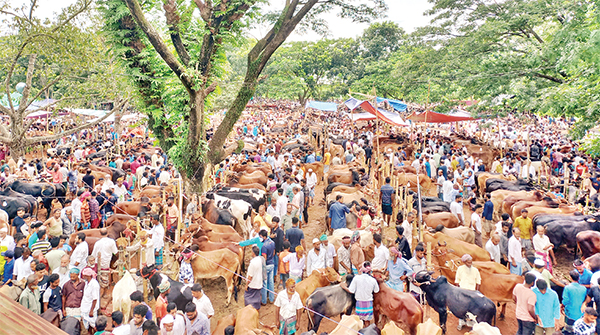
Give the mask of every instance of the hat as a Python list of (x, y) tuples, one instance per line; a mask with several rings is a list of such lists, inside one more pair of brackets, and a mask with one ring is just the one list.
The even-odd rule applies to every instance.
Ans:
[(319, 239), (321, 240), (319, 241), (325, 241), (327, 240), (327, 236), (324, 234), (322, 234)]
[(161, 283), (158, 287), (159, 292), (162, 293), (163, 293), (169, 290), (171, 286), (169, 281), (167, 280), (165, 280), (161, 282)]
[(84, 268), (83, 273), (82, 271), (82, 276), (89, 276), (95, 279), (96, 275), (95, 271), (91, 268), (87, 267), (89, 268)]
[(33, 257), (37, 257), (38, 255), (43, 254), (41, 250), (38, 249), (38, 250), (33, 251), (32, 255)]
[(6, 251), (1, 253), (1, 257), (2, 256), (9, 258), (14, 258), (14, 251), (12, 250), (8, 250)]
[(173, 315), (169, 314), (166, 315), (166, 316), (161, 319), (161, 323), (169, 324), (174, 323), (174, 319)]
[(8, 233), (8, 228), (6, 227), (2, 227), (4, 228), (0, 228), (0, 232), (3, 232)]
[(70, 269), (70, 273), (78, 274), (80, 273), (80, 269), (76, 267), (74, 267)]
[(314, 243), (318, 243), (321, 241), (317, 238), (314, 238), (312, 242), (314, 245)]
[(465, 254), (461, 257), (461, 261), (464, 262), (470, 261), (472, 260), (472, 256), (468, 254)]
[(574, 261), (573, 266), (577, 267), (582, 266), (584, 265), (583, 261), (582, 261), (579, 259), (578, 259)]
[(534, 265), (537, 267), (543, 267), (545, 266), (545, 262), (542, 259), (536, 258), (535, 262), (534, 260)]
[(309, 167), (308, 172), (313, 172), (313, 170), (314, 169), (310, 168)]
[(342, 240), (350, 239), (351, 237), (346, 235), (346, 236), (343, 237)]

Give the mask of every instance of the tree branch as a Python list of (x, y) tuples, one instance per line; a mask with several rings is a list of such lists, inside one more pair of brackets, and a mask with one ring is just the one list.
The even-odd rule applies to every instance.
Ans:
[[(25, 107), (24, 111), (20, 111), (21, 113), (23, 112), (34, 102), (50, 87), (57, 83), (63, 77), (60, 75), (56, 77), (56, 78), (46, 85), (31, 99), (29, 101)], [(49, 107), (57, 103), (55, 102), (44, 107), (44, 108)], [(32, 113), (36, 111), (30, 111), (30, 112), (25, 115), (28, 115)], [(23, 96), (22, 102), (24, 100), (25, 100)]]
[(557, 83), (561, 84), (564, 83), (564, 80), (551, 76), (540, 73), (534, 72), (531, 74), (536, 77), (543, 78), (551, 81)]
[(180, 18), (177, 12), (177, 5), (174, 0), (167, 0), (163, 5), (163, 7), (172, 42), (179, 57), (185, 66), (189, 66), (190, 57), (188, 52), (181, 38), (179, 28), (178, 26), (180, 21)]
[(160, 35), (146, 19), (139, 3), (137, 0), (124, 0), (132, 16), (140, 28), (148, 38), (153, 46), (165, 62), (177, 76), (189, 93), (193, 92), (193, 83), (192, 81), (185, 72), (185, 69), (171, 52), (160, 36)]
[(97, 119), (92, 122), (88, 123), (87, 122), (79, 126), (72, 129), (61, 132), (57, 134), (46, 136), (39, 136), (25, 139), (25, 143), (28, 145), (36, 143), (43, 141), (53, 141), (65, 136), (68, 136), (74, 133), (87, 128), (92, 127), (100, 123), (120, 109), (125, 109), (128, 103), (127, 100), (123, 100), (118, 104), (108, 113), (102, 117)]
[(211, 20), (212, 14), (212, 8), (210, 2), (211, 0), (207, 3), (201, 0), (194, 0), (194, 2), (199, 9), (201, 17), (207, 24), (209, 24)]
[(23, 91), (19, 105), (17, 111), (17, 115), (22, 114), (26, 107), (28, 99), (32, 84), (33, 74), (34, 73), (37, 56), (36, 54), (30, 54), (29, 59), (26, 76), (26, 85)]

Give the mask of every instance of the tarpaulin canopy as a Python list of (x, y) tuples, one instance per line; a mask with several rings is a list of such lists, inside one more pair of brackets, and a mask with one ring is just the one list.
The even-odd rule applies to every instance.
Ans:
[(376, 116), (372, 114), (367, 112), (362, 112), (364, 113), (346, 113), (346, 114), (351, 120), (355, 122), (358, 121), (364, 121), (375, 120), (376, 118)]
[(454, 109), (447, 115), (458, 117), (471, 117), (471, 113), (467, 111), (459, 109)]
[(398, 114), (386, 111), (380, 109), (376, 109), (372, 106), (370, 102), (366, 101), (360, 101), (354, 98), (349, 98), (345, 103), (347, 107), (353, 110), (360, 107), (367, 112), (375, 116), (375, 119), (379, 119), (389, 124), (400, 127), (409, 126), (409, 124), (401, 118)]
[(389, 99), (384, 98), (380, 97), (377, 97), (377, 103), (385, 102), (386, 101), (397, 111), (401, 112), (405, 111), (407, 107), (406, 103), (403, 102), (399, 100)]
[(31, 113), (25, 117), (28, 118), (43, 118), (52, 117), (54, 114), (60, 116), (68, 114), (67, 112), (60, 112), (56, 113), (56, 114), (51, 111), (38, 111), (36, 112)]
[(75, 114), (89, 116), (101, 117), (109, 113), (109, 111), (103, 110), (83, 109), (71, 109), (68, 111), (70, 111)]
[(338, 110), (337, 109), (338, 104), (336, 103), (325, 102), (313, 101), (307, 101), (305, 108), (311, 108), (320, 110), (325, 111), (330, 111), (334, 112)]
[(431, 111), (427, 111), (425, 112), (417, 113), (413, 113), (408, 119), (414, 122), (440, 123), (446, 123), (460, 121), (465, 121), (476, 120), (469, 116), (456, 116), (443, 114)]
[(50, 107), (55, 104), (57, 100), (55, 99), (43, 99), (45, 100), (40, 100), (32, 102), (27, 108), (27, 110), (34, 110), (43, 109), (49, 107)]

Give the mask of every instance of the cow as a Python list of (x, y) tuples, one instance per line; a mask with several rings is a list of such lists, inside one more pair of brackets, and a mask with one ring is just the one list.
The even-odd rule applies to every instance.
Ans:
[[(100, 229), (86, 229), (74, 233), (70, 235), (68, 243), (74, 250), (75, 246), (75, 242), (76, 238), (79, 233), (84, 233), (86, 236), (86, 241), (88, 244), (89, 250), (93, 250), (93, 246), (96, 241), (101, 238)], [(107, 227), (108, 234), (107, 236), (112, 239), (116, 240), (121, 237), (124, 237), (126, 234), (127, 225), (122, 223), (116, 220), (113, 224)]]
[(55, 184), (47, 183), (43, 183), (25, 182), (20, 180), (16, 180), (6, 185), (6, 187), (11, 189), (16, 192), (30, 195), (37, 199), (41, 198), (45, 208), (50, 215), (51, 209), (51, 203), (53, 198), (57, 196)]
[(519, 179), (515, 181), (509, 181), (501, 179), (494, 178), (486, 179), (486, 192), (492, 192), (498, 190), (525, 191), (532, 191), (536, 188), (530, 182)]
[(344, 171), (330, 171), (327, 178), (328, 183), (335, 183), (337, 182), (345, 184), (350, 184), (354, 182), (358, 183), (360, 181), (360, 177), (359, 172), (354, 169), (350, 169), (352, 170)]
[[(309, 329), (317, 333), (323, 316), (330, 317), (344, 314), (346, 315), (350, 315), (354, 309), (355, 303), (354, 295), (345, 290), (339, 284), (317, 288), (307, 299), (306, 304), (307, 309), (309, 312)], [(351, 274), (346, 275), (346, 285), (349, 286), (354, 276)]]
[(7, 213), (10, 220), (14, 219), (17, 215), (17, 210), (21, 207), (25, 209), (25, 212), (34, 215), (35, 210), (38, 206), (32, 206), (28, 200), (24, 198), (5, 196), (0, 196), (0, 208)]
[(255, 189), (247, 189), (231, 187), (225, 187), (218, 185), (206, 193), (213, 193), (224, 197), (229, 199), (236, 200), (242, 200), (252, 205), (252, 207), (257, 213), (260, 206), (265, 204), (267, 197), (266, 198), (267, 193), (263, 190)]
[(165, 199), (173, 194), (173, 190), (171, 186), (164, 186), (146, 185), (140, 192), (138, 198), (147, 197), (151, 203), (160, 203)]
[(458, 240), (473, 244), (475, 243), (475, 234), (473, 229), (466, 227), (446, 228), (443, 224), (439, 224), (432, 233), (439, 232), (454, 238)]
[[(497, 208), (505, 213), (511, 213), (511, 209), (514, 204), (520, 201), (540, 201), (544, 198), (544, 194), (540, 191), (529, 192), (525, 191), (516, 191), (498, 190), (491, 193), (492, 197), (492, 201), (494, 204), (494, 208)], [(497, 202), (494, 202), (494, 199), (497, 199)]]
[(458, 219), (454, 214), (446, 212), (436, 213), (427, 215), (423, 215), (423, 219), (426, 225), (431, 228), (436, 228), (440, 224), (447, 228), (455, 228), (460, 226)]
[(175, 281), (159, 271), (154, 265), (153, 265), (143, 267), (140, 272), (138, 269), (137, 275), (142, 277), (144, 279), (148, 279), (152, 287), (155, 299), (157, 299), (160, 293), (158, 289), (159, 285), (164, 281), (168, 281), (170, 284), (170, 291), (167, 296), (167, 300), (176, 304), (178, 310), (185, 310), (185, 305), (193, 300), (190, 286), (186, 286), (182, 283), (178, 281)]
[(421, 284), (420, 288), (425, 292), (428, 304), (439, 313), (439, 323), (445, 335), (446, 329), (447, 314), (448, 310), (455, 316), (460, 319), (466, 319), (468, 312), (476, 316), (476, 321), (491, 323), (496, 315), (496, 307), (494, 303), (480, 292), (459, 288), (449, 284), (445, 276), (441, 276), (436, 279), (431, 278), (433, 273), (423, 270), (415, 274), (415, 281)]
[(330, 194), (336, 187), (343, 186), (347, 187), (352, 188), (359, 184), (359, 183), (354, 181), (350, 184), (338, 183), (331, 183), (327, 185), (324, 189), (324, 198), (326, 198), (328, 194)]
[(237, 234), (234, 228), (228, 225), (213, 224), (206, 219), (202, 217), (200, 213), (196, 213), (192, 215), (191, 220), (192, 223), (188, 226), (187, 231), (192, 232), (198, 228), (194, 225), (199, 225), (205, 232), (211, 231), (216, 233), (233, 234)]
[[(423, 196), (421, 199), (421, 209), (424, 214), (430, 214), (444, 212), (450, 212), (450, 204), (442, 200), (437, 197), (433, 197)], [(419, 210), (419, 199), (414, 192), (410, 191), (414, 195), (413, 204), (413, 208)]]
[[(431, 318), (428, 318), (426, 322), (420, 324), (417, 328), (417, 335), (442, 335), (442, 329), (437, 325), (433, 322)], [(383, 335), (383, 331), (382, 334)]]
[(417, 174), (401, 173), (397, 173), (398, 181), (398, 185), (403, 186), (410, 184), (409, 189), (417, 193), (417, 185), (420, 185), (422, 190), (422, 196), (428, 196), (433, 197), (437, 196), (437, 187), (432, 181), (426, 174), (419, 174), (419, 183), (417, 183)]
[(236, 224), (237, 220), (235, 216), (228, 210), (220, 209), (222, 208), (217, 207), (214, 200), (205, 198), (203, 197), (201, 201), (202, 209), (205, 218), (209, 221), (214, 224), (224, 225), (228, 225), (234, 227), (238, 226)]
[(392, 289), (380, 279), (378, 279), (379, 288), (379, 292), (374, 294), (373, 300), (374, 322), (376, 325), (381, 323), (380, 317), (383, 316), (396, 323), (405, 325), (411, 335), (415, 335), (419, 323), (423, 322), (423, 309), (417, 300), (409, 293), (400, 292)]
[(261, 184), (256, 183), (244, 184), (240, 184), (233, 182), (229, 182), (228, 187), (238, 188), (243, 189), (254, 189), (264, 191), (266, 191), (266, 187)]
[(266, 175), (261, 171), (255, 171), (251, 173), (245, 173), (243, 172), (235, 174), (231, 173), (228, 173), (228, 179), (233, 182), (240, 184), (248, 184), (257, 183), (266, 186), (268, 179)]
[(600, 252), (600, 232), (591, 230), (581, 231), (581, 232), (577, 233), (576, 238), (577, 245), (579, 250), (581, 250), (582, 256), (583, 258), (587, 258), (595, 254)]
[(130, 296), (133, 292), (137, 290), (136, 284), (130, 272), (126, 270), (123, 276), (114, 286), (112, 293), (112, 301), (113, 311), (119, 311), (123, 312), (123, 322), (124, 324), (128, 323), (131, 310), (131, 303)]
[(247, 237), (252, 228), (251, 222), (252, 216), (252, 212), (253, 208), (250, 204), (242, 200), (234, 200), (212, 193), (207, 193), (206, 198), (214, 200), (215, 205), (219, 208), (230, 211), (237, 220), (237, 222), (240, 227), (236, 227), (237, 230), (241, 227), (242, 235)]
[(577, 240), (576, 236), (580, 232), (588, 230), (600, 231), (600, 217), (593, 215), (536, 215), (533, 219), (534, 230), (537, 225), (542, 225), (546, 227), (546, 234), (549, 238), (550, 242), (557, 248), (565, 243), (568, 248), (575, 248), (577, 244)]
[(576, 213), (581, 211), (578, 205), (572, 205), (572, 206), (561, 204), (556, 208), (550, 208), (542, 206), (532, 206), (527, 208), (529, 216), (533, 218), (539, 215), (565, 214), (571, 214)]
[(333, 283), (340, 282), (341, 279), (338, 273), (332, 268), (328, 267), (329, 268), (323, 269), (315, 270), (306, 278), (299, 282), (296, 286), (296, 291), (300, 295), (301, 301), (305, 301), (317, 288), (327, 286)]
[(234, 276), (240, 272), (240, 267), (241, 265), (237, 254), (228, 249), (221, 249), (219, 250), (203, 252), (201, 251), (196, 252), (197, 257), (194, 257), (191, 262), (195, 281), (202, 279), (214, 279), (220, 277), (224, 277), (228, 290), (226, 306), (230, 304), (231, 299), (234, 289)]
[(469, 254), (472, 256), (474, 261), (490, 261), (491, 259), (489, 253), (485, 250), (473, 244), (458, 240), (454, 238), (438, 232), (431, 234), (424, 231), (423, 238), (425, 242), (432, 242), (432, 245), (447, 246), (448, 249), (452, 249), (454, 253), (460, 256), (465, 254)]
[(211, 335), (224, 335), (224, 332), (227, 327), (231, 326), (235, 326), (236, 320), (236, 319), (235, 315), (231, 314), (229, 314), (218, 321), (216, 326)]
[(270, 164), (266, 163), (254, 163), (248, 164), (244, 163), (240, 164), (235, 164), (232, 166), (232, 170), (236, 172), (242, 172), (251, 173), (255, 171), (260, 171), (264, 174), (268, 176), (272, 171)]
[(238, 310), (236, 315), (235, 330), (234, 335), (244, 335), (257, 334), (256, 330), (258, 330), (259, 326), (259, 312), (255, 308), (250, 305), (245, 306), (245, 307)]
[(511, 212), (508, 212), (513, 220), (520, 216), (522, 210), (534, 206), (552, 208), (558, 208), (560, 203), (554, 202), (552, 198), (548, 197), (544, 197), (541, 201), (519, 201), (511, 206)]
[(487, 193), (486, 186), (486, 182), (487, 180), (492, 178), (499, 179), (510, 180), (509, 178), (504, 176), (504, 175), (496, 173), (484, 172), (476, 172), (475, 175), (475, 182), (478, 188), (479, 195), (482, 196), (486, 194)]
[(328, 335), (341, 335), (354, 334), (363, 328), (363, 321), (356, 315), (347, 316), (349, 315), (343, 315), (339, 323), (333, 331)]
[(140, 201), (124, 201), (126, 202), (121, 202), (115, 205), (114, 208), (114, 212), (117, 214), (126, 214), (135, 217), (138, 215), (142, 204)]

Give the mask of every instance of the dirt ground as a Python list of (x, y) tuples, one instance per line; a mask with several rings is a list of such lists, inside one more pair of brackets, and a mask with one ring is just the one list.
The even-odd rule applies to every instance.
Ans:
[[(204, 280), (202, 284), (205, 292), (213, 304), (216, 313), (211, 319), (211, 330), (215, 328), (218, 320), (230, 314), (235, 314), (239, 308), (243, 308), (243, 292), (239, 292), (236, 302), (233, 298), (230, 305), (226, 307), (226, 287), (223, 279), (216, 280)], [(309, 207), (309, 224), (304, 226), (305, 239), (309, 241), (325, 232), (325, 218), (327, 213), (324, 201), (314, 201), (316, 205)], [(502, 334), (514, 334), (517, 330), (517, 322), (515, 316), (515, 306), (512, 302), (507, 304), (506, 311), (506, 319), (497, 321), (496, 325), (500, 330)], [(557, 252), (558, 266), (555, 270), (555, 277), (564, 278), (572, 267), (573, 254), (563, 249)], [(259, 310), (261, 324), (269, 326), (275, 325), (276, 321), (274, 305), (270, 303)], [(450, 314), (447, 323), (447, 335), (463, 334), (471, 329), (465, 326), (461, 331), (456, 330), (457, 318)], [(318, 332), (331, 332), (337, 325), (333, 322), (324, 318)], [(425, 320), (431, 318), (437, 325), (438, 321), (438, 314), (428, 306), (425, 309)], [(383, 231), (384, 237), (395, 238), (395, 227), (385, 227)], [(299, 324), (300, 333), (306, 331), (308, 323), (307, 317), (304, 313)], [(317, 200), (322, 196), (323, 184), (317, 186), (316, 195)], [(111, 298), (108, 293), (103, 299), (103, 307)], [(465, 206), (464, 211), (466, 217), (470, 217), (471, 211)], [(275, 291), (280, 292), (281, 288), (276, 281)], [(340, 317), (333, 317), (333, 321), (339, 321)], [(154, 307), (154, 301), (149, 301), (150, 306)], [(246, 252), (247, 263), (250, 257)], [(108, 310), (112, 309), (109, 304)]]

